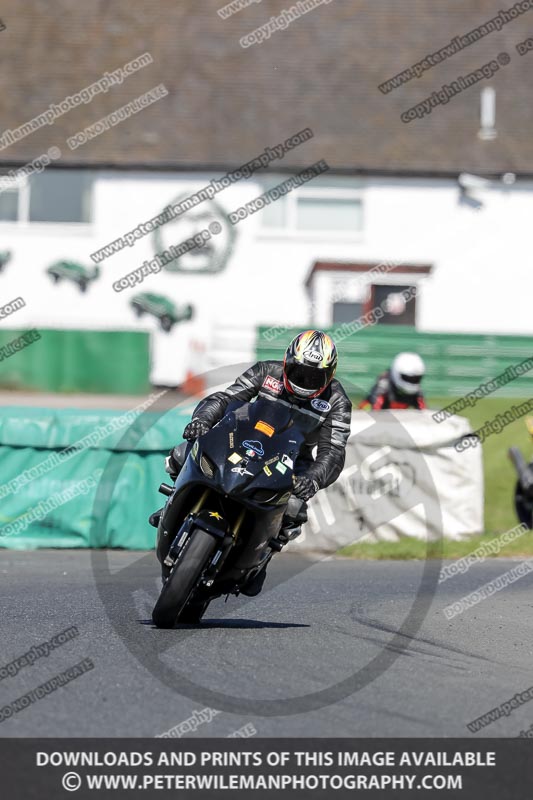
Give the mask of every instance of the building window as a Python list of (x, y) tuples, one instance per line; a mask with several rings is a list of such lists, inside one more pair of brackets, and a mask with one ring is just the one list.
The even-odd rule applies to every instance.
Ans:
[(0, 222), (47, 223), (90, 223), (92, 219), (92, 177), (88, 172), (79, 170), (49, 170), (26, 178), (19, 179), (15, 188), (0, 192)]
[(296, 198), (296, 226), (298, 230), (320, 230), (354, 232), (360, 231), (362, 226), (362, 202), (355, 198), (349, 199), (321, 198), (320, 196), (310, 197), (303, 196)]
[(89, 174), (83, 171), (46, 171), (30, 177), (30, 189), (29, 222), (77, 222), (86, 223), (90, 222), (90, 208), (91, 180)]
[(337, 301), (332, 303), (332, 325), (340, 324), (354, 321), (362, 317), (364, 312), (364, 306), (363, 302), (355, 302)]
[(19, 194), (18, 189), (8, 189), (0, 192), (0, 221), (17, 221), (18, 217), (18, 206)]
[[(326, 233), (345, 236), (359, 236), (363, 228), (363, 202), (360, 188), (350, 188), (346, 178), (330, 178), (319, 185), (318, 182), (304, 186), (272, 201), (262, 209), (260, 219), (263, 230), (288, 234), (322, 234)], [(273, 187), (282, 182), (280, 177), (275, 180), (270, 181), (265, 190)]]

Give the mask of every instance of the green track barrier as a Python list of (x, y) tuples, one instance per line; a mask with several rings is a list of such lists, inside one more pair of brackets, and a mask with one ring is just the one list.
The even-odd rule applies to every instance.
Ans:
[[(164, 458), (172, 446), (180, 442), (182, 430), (190, 418), (190, 410), (173, 409), (161, 414), (147, 411), (140, 415), (124, 412), (23, 408), (5, 407), (0, 425), (0, 547), (18, 550), (45, 547), (112, 547), (132, 549), (146, 549), (155, 546), (155, 531), (147, 522), (148, 515), (165, 501), (157, 491), (159, 484), (169, 478), (164, 471)], [(98, 486), (99, 505), (94, 505)], [(109, 473), (116, 473), (116, 477), (109, 481)]]
[[(130, 394), (142, 394), (149, 391), (149, 334), (144, 332), (39, 329), (40, 338), (27, 346), (0, 360), (0, 388), (64, 392), (102, 392)], [(7, 346), (25, 332), (24, 330), (6, 330), (2, 328), (0, 332), (0, 349)]]
[[(343, 381), (352, 396), (366, 394), (380, 372), (386, 370), (397, 353), (403, 351), (414, 351), (419, 353), (426, 363), (427, 371), (424, 381), (424, 394), (442, 397), (459, 397), (503, 372), (510, 366), (533, 357), (533, 337), (523, 336), (433, 333), (420, 332), (411, 327), (378, 324), (351, 334), (345, 338), (337, 336), (339, 363), (338, 377)], [(257, 329), (256, 355), (258, 360), (269, 359), (282, 359), (287, 343), (306, 326), (281, 330), (262, 326)], [(495, 390), (498, 397), (533, 397), (533, 370)], [(332, 336), (341, 325), (326, 329)]]

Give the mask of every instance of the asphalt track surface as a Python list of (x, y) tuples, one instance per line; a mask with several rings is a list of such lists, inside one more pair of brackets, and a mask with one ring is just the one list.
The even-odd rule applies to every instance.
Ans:
[[(424, 562), (364, 562), (338, 558), (317, 561), (290, 553), (273, 560), (263, 595), (253, 599), (235, 598), (213, 602), (202, 625), (189, 630), (157, 631), (148, 621), (157, 590), (157, 568), (154, 554), (116, 551), (97, 555), (96, 568), (89, 551), (17, 551), (0, 552), (2, 599), (0, 621), (0, 667), (74, 624), (80, 635), (14, 675), (0, 679), (0, 708), (88, 656), (94, 663), (94, 669), (0, 723), (0, 736), (157, 736), (209, 705), (209, 691), (221, 690), (246, 702), (281, 701), (284, 714), (223, 707), (215, 717), (187, 735), (225, 737), (251, 722), (259, 736), (448, 737), (471, 736), (465, 724), (532, 685), (533, 575), (529, 574), (485, 601), (447, 622), (442, 608), (517, 564), (511, 560), (489, 560), (440, 585), (436, 593), (424, 591), (429, 610), (415, 621), (420, 630), (413, 635), (397, 636), (420, 585)], [(341, 698), (311, 710), (299, 709), (293, 698), (307, 697), (342, 682), (383, 654), (391, 659), (389, 667)], [(514, 737), (533, 723), (533, 703), (527, 703), (476, 735)], [(127, 647), (131, 636), (147, 655), (158, 651), (168, 671), (178, 668), (174, 687), (167, 685)], [(179, 673), (190, 676), (197, 688), (193, 696), (180, 690)], [(101, 557), (110, 562), (111, 575)]]

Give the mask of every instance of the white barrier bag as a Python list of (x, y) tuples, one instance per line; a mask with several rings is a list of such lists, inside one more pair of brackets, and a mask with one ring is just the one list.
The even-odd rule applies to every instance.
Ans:
[(308, 508), (309, 519), (299, 538), (289, 545), (291, 550), (306, 550), (333, 552), (364, 537), (366, 541), (398, 541), (403, 535), (431, 541), (441, 538), (459, 539), (483, 531), (483, 479), (481, 442), (458, 453), (454, 446), (463, 436), (472, 432), (469, 421), (464, 417), (453, 416), (438, 424), (432, 417), (433, 411), (395, 410), (374, 412), (354, 411), (352, 415), (351, 435), (347, 446), (345, 467), (339, 479), (331, 486), (319, 492), (310, 502)]

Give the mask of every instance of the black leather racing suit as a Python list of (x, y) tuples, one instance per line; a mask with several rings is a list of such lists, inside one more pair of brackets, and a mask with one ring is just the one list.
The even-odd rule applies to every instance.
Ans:
[[(309, 400), (296, 397), (285, 389), (283, 382), (283, 363), (279, 361), (261, 361), (252, 366), (223, 391), (213, 393), (200, 402), (193, 413), (192, 420), (201, 419), (211, 427), (223, 417), (230, 402), (235, 401), (247, 402), (258, 396), (276, 403), (296, 405), (304, 416), (308, 432), (305, 444), (295, 464), (295, 474), (300, 475), (304, 474), (316, 482), (321, 489), (327, 487), (337, 479), (343, 468), (345, 460), (345, 448), (350, 432), (352, 405), (340, 383), (335, 378), (318, 398)], [(317, 450), (315, 459), (311, 454), (316, 444)]]

